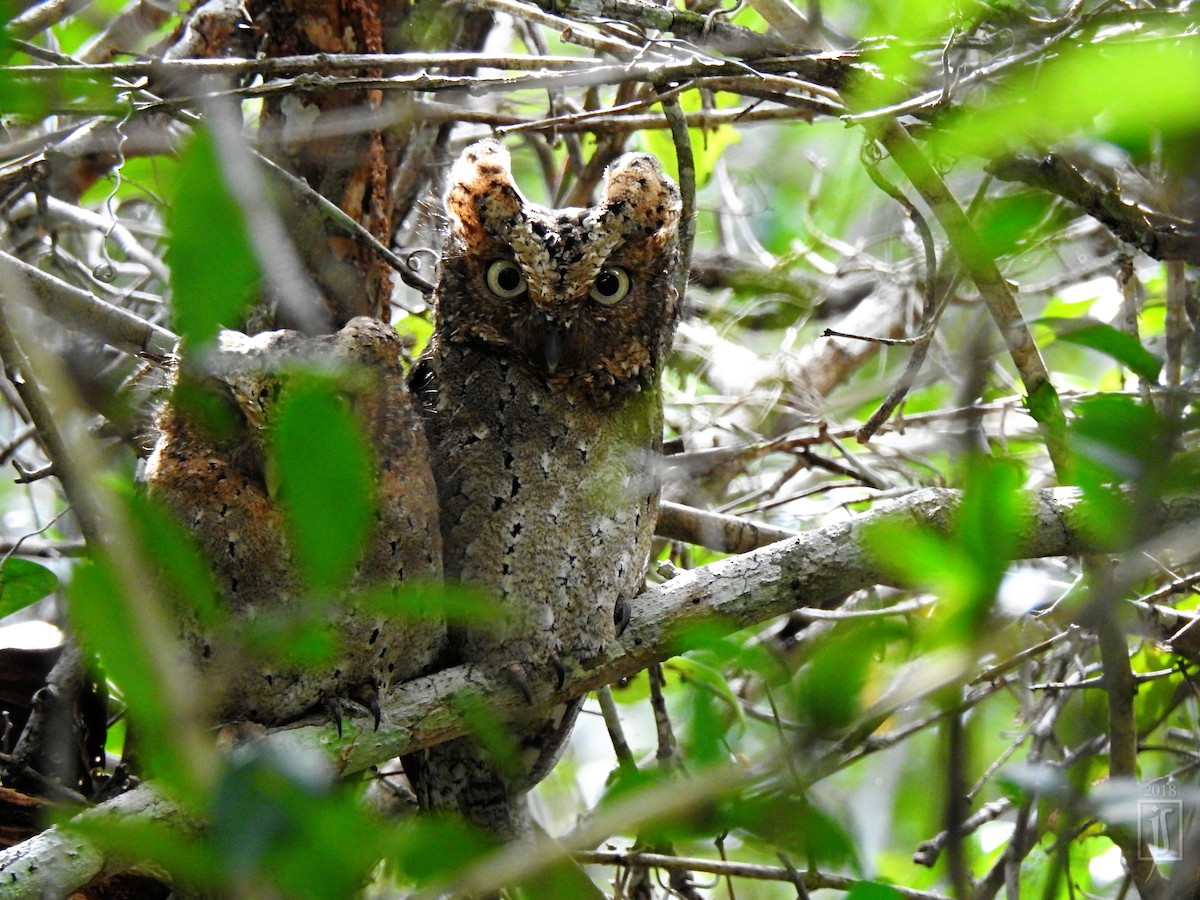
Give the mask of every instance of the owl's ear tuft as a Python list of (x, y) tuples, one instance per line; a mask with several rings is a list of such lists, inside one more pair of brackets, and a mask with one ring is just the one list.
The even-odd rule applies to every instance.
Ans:
[(642, 153), (631, 153), (622, 156), (612, 163), (606, 171), (603, 206), (630, 240), (641, 237), (654, 238), (664, 243), (674, 237), (683, 206), (678, 188), (655, 157)]
[(452, 168), (446, 202), (452, 228), (468, 245), (477, 242), (485, 233), (494, 238), (503, 238), (505, 234), (521, 216), (525, 202), (512, 179), (509, 154), (506, 148), (497, 141), (487, 139), (468, 146)]

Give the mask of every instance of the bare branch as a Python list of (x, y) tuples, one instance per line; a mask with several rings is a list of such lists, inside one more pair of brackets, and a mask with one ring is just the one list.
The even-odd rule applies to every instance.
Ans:
[(1119, 238), (1155, 259), (1184, 261), (1193, 265), (1200, 265), (1200, 236), (1193, 223), (1182, 222), (1163, 213), (1122, 199), (1118, 190), (1096, 186), (1073, 165), (1057, 154), (1052, 153), (1037, 157), (1019, 155), (991, 162), (985, 167), (989, 173), (1004, 181), (1016, 181), (1048, 191), (1073, 203), (1107, 227)]
[[(682, 857), (653, 853), (600, 850), (596, 851), (579, 851), (573, 854), (576, 860), (584, 864), (618, 866), (640, 866), (671, 870), (689, 870), (747, 879), (792, 882), (792, 876), (787, 868), (755, 864), (723, 861), (694, 857)], [(810, 870), (800, 872), (804, 886), (808, 890), (830, 889), (849, 892), (860, 881), (856, 879), (826, 874)], [(907, 900), (947, 900), (943, 895), (907, 888), (895, 888), (896, 895)]]
[[(170, 354), (179, 340), (177, 336), (127, 310), (109, 303), (89, 292), (75, 287), (0, 250), (0, 297), (21, 301), (27, 293), (37, 300), (40, 311), (67, 327), (87, 333), (104, 341), (112, 346), (130, 353), (146, 353), (156, 356)], [(13, 291), (13, 284), (21, 281), (27, 290)]]
[(670, 502), (662, 502), (655, 534), (673, 540), (678, 540), (726, 553), (744, 553), (779, 541), (798, 536), (800, 532), (733, 516), (707, 511)]

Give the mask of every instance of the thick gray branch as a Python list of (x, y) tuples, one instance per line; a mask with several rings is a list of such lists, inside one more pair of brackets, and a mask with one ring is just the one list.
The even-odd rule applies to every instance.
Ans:
[[(555, 672), (534, 680), (532, 708), (537, 709), (634, 675), (650, 663), (667, 659), (679, 651), (678, 635), (689, 623), (719, 621), (732, 632), (799, 608), (834, 608), (848, 595), (886, 580), (862, 547), (862, 532), (885, 517), (901, 517), (943, 532), (950, 527), (961, 493), (950, 489), (926, 488), (901, 499), (881, 504), (869, 513), (842, 523), (828, 526), (684, 573), (634, 599), (630, 623), (618, 640), (588, 666), (568, 660), (564, 687), (554, 691)], [(501, 718), (527, 715), (531, 707), (518, 685), (499, 668), (460, 666), (403, 684), (385, 703), (383, 724), (373, 733), (367, 724), (349, 725), (341, 740), (329, 725), (304, 723), (275, 730), (269, 739), (283, 747), (296, 744), (327, 747), (342, 773), (361, 771), (381, 761), (458, 736), (464, 729), (451, 698), (473, 693), (487, 697), (488, 708)], [(1030, 495), (1030, 518), (1020, 558), (1072, 555), (1109, 549), (1090, 544), (1078, 494), (1071, 489), (1045, 490)], [(1188, 498), (1160, 506), (1157, 525), (1163, 527), (1200, 519), (1200, 499)]]

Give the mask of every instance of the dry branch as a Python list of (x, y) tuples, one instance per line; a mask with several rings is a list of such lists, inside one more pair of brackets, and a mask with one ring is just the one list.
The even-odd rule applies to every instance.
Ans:
[(1157, 260), (1181, 260), (1194, 265), (1200, 265), (1200, 234), (1195, 229), (1195, 224), (1175, 219), (1165, 213), (1122, 199), (1119, 191), (1093, 183), (1079, 169), (1057, 154), (1052, 153), (1036, 158), (1024, 154), (990, 162), (985, 168), (989, 173), (1004, 181), (1016, 181), (1045, 190), (1071, 202), (1109, 228), (1117, 237)]
[(74, 286), (0, 250), (0, 299), (23, 301), (27, 295), (36, 300), (41, 311), (62, 324), (100, 339), (114, 347), (132, 353), (148, 353), (158, 357), (172, 352), (178, 339), (173, 333), (144, 319), (125, 309), (109, 303), (90, 292)]

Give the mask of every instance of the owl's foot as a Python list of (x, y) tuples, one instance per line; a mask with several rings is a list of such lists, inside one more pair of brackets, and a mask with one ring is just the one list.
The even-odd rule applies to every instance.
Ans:
[(373, 730), (378, 731), (382, 716), (378, 690), (373, 684), (367, 684), (354, 689), (350, 697), (335, 696), (325, 697), (324, 707), (329, 720), (336, 726), (339, 737), (343, 735), (343, 715), (356, 713), (364, 707), (373, 717)]
[[(505, 666), (503, 671), (513, 684), (521, 693), (527, 704), (533, 704), (533, 695), (530, 683), (530, 667), (525, 663), (514, 662)], [(567, 671), (561, 659), (557, 657), (552, 657), (550, 663), (556, 675), (556, 690), (560, 690), (565, 683)]]

